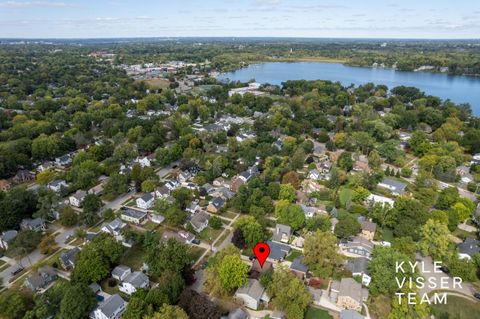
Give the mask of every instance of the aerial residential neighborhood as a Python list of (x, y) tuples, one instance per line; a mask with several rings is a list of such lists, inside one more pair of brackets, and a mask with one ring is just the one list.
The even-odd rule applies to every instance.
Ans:
[(369, 2), (297, 0), (199, 1), (54, 1), (0, 0), (0, 319), (480, 319), (480, 127), (480, 5), (474, 1)]

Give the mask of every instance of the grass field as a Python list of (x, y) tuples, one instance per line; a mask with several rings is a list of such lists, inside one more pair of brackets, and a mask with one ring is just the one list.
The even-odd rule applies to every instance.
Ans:
[(195, 246), (191, 246), (190, 251), (190, 253), (194, 261), (197, 261), (202, 255), (205, 251), (206, 250), (200, 247)]
[(301, 256), (302, 254), (303, 253), (299, 250), (292, 249), (291, 253), (290, 254), (290, 255), (285, 258), (288, 261), (292, 261), (297, 258)]
[(478, 302), (475, 303), (464, 298), (455, 296), (448, 296), (447, 304), (442, 304), (432, 305), (432, 313), (438, 318), (442, 318), (449, 319), (447, 318), (456, 319), (478, 319), (480, 315), (480, 303)]
[(205, 241), (209, 243), (211, 243), (220, 235), (223, 230), (223, 228), (216, 230), (210, 227), (207, 227), (197, 236), (199, 240)]
[(134, 245), (133, 247), (127, 250), (121, 258), (119, 262), (119, 264), (123, 264), (128, 266), (135, 270), (139, 270), (141, 268), (146, 257), (146, 253), (143, 248), (142, 246), (136, 246)]
[(389, 297), (385, 295), (381, 295), (377, 297), (372, 297), (372, 298), (368, 305), (370, 313), (376, 317), (377, 318), (387, 318), (390, 312), (391, 306), (391, 301)]
[(326, 310), (315, 308), (309, 307), (305, 315), (305, 319), (333, 319), (333, 318)]
[(346, 188), (343, 188), (340, 192), (339, 196), (340, 202), (342, 206), (345, 206), (347, 202), (351, 200), (354, 193), (354, 191), (350, 189)]
[(145, 80), (144, 82), (152, 89), (161, 89), (169, 87), (170, 82), (168, 80), (160, 78), (156, 78), (156, 79)]

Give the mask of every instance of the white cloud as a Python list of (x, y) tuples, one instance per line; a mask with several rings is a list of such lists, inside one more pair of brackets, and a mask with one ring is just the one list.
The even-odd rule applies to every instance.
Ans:
[(74, 7), (74, 5), (61, 2), (38, 1), (28, 1), (24, 2), (20, 1), (7, 1), (5, 2), (0, 2), (0, 7), (16, 9), (21, 8), (41, 7), (58, 8)]

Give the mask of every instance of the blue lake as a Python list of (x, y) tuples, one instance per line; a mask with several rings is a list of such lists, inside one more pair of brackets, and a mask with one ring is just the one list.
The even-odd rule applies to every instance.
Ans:
[(324, 80), (337, 81), (346, 86), (351, 84), (360, 85), (369, 82), (386, 85), (390, 88), (401, 85), (417, 87), (429, 95), (437, 96), (443, 99), (449, 99), (457, 103), (469, 103), (475, 115), (480, 116), (480, 77), (454, 76), (424, 72), (406, 72), (387, 69), (356, 67), (347, 66), (337, 63), (307, 62), (270, 62), (261, 64), (255, 64), (236, 71), (222, 74), (217, 79), (226, 80), (247, 82), (252, 79), (259, 83), (279, 84), (288, 80)]

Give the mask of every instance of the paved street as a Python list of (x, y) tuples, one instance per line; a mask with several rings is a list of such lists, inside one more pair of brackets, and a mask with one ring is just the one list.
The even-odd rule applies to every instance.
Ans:
[(431, 257), (421, 257), (416, 259), (424, 264), (424, 269), (419, 265), (420, 272), (425, 279), (428, 284), (429, 278), (434, 278), (434, 282), (437, 284), (438, 288), (436, 289), (429, 288), (427, 284), (425, 285), (423, 289), (420, 289), (420, 293), (428, 293), (440, 289), (441, 282), (445, 282), (445, 285), (449, 287), (448, 289), (441, 289), (442, 290), (446, 290), (462, 294), (471, 297), (475, 291), (475, 290), (471, 284), (463, 282), (459, 288), (457, 284), (454, 288), (454, 282), (453, 278), (446, 274), (442, 272), (434, 272), (434, 265)]

